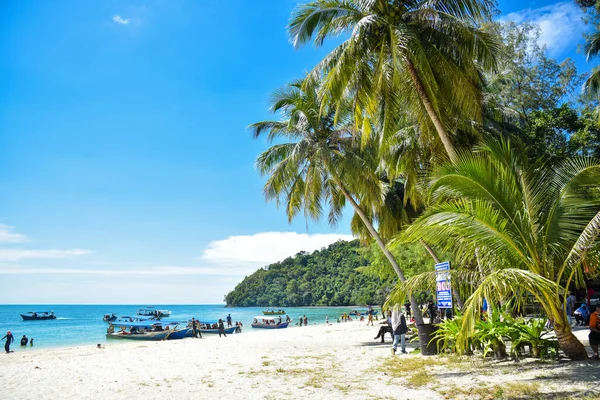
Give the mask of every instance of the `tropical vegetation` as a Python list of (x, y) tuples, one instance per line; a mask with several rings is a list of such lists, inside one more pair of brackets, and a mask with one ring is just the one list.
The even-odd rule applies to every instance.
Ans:
[[(508, 340), (517, 350), (523, 342), (522, 337), (541, 335), (539, 322), (521, 321), (508, 330), (499, 330), (498, 307), (520, 313), (525, 298), (535, 298), (551, 325), (561, 350), (572, 359), (588, 358), (583, 346), (572, 333), (563, 306), (568, 289), (585, 286), (585, 279), (598, 276), (600, 257), (600, 127), (594, 76), (582, 77), (571, 60), (555, 61), (538, 42), (539, 31), (536, 25), (494, 22), (495, 3), (487, 0), (424, 1), (420, 0), (316, 0), (296, 6), (287, 27), (291, 42), (296, 48), (311, 41), (318, 47), (331, 37), (342, 36), (341, 42), (304, 77), (274, 92), (271, 110), (279, 117), (250, 125), (254, 138), (266, 137), (271, 146), (258, 157), (256, 167), (266, 177), (265, 198), (285, 207), (289, 220), (301, 215), (314, 221), (325, 217), (332, 226), (337, 225), (347, 204), (354, 213), (349, 229), (369, 248), (362, 254), (371, 260), (358, 268), (361, 273), (388, 282), (393, 276), (399, 280), (387, 303), (404, 302), (407, 295), (413, 305), (418, 325), (423, 323), (415, 299), (433, 295), (435, 274), (401, 261), (416, 250), (433, 260), (452, 259), (453, 298), (463, 316), (448, 324), (446, 345), (463, 354), (476, 345), (501, 355)], [(591, 35), (586, 50), (591, 57), (599, 53), (600, 35)], [(486, 301), (493, 313), (486, 319), (481, 319), (481, 306)], [(491, 332), (484, 341), (475, 332)], [(581, 7), (593, 7), (595, 3), (580, 1)], [(590, 13), (590, 23), (595, 24), (597, 13)]]
[(368, 265), (368, 260), (364, 255), (358, 240), (351, 242), (339, 241), (312, 253), (301, 252), (280, 262), (274, 263), (260, 269), (248, 276), (232, 291), (226, 295), (225, 300), (228, 306), (337, 306), (375, 304), (383, 304), (386, 297), (395, 285), (394, 275), (385, 280), (373, 275), (369, 276), (357, 270)]

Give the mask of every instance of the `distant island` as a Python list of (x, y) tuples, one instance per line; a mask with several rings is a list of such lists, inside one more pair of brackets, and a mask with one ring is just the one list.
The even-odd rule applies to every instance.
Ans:
[(349, 242), (339, 241), (313, 253), (301, 252), (280, 262), (269, 265), (248, 276), (224, 297), (228, 306), (239, 306), (243, 307), (260, 306), (335, 306), (371, 304), (381, 304), (395, 283), (393, 279), (384, 281), (376, 277), (359, 272), (357, 268), (366, 266), (370, 263), (359, 250), (359, 240)]

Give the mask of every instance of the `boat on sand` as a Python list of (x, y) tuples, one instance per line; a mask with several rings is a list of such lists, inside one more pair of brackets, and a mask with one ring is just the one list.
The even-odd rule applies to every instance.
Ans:
[(153, 321), (141, 321), (137, 322), (127, 322), (119, 326), (119, 330), (115, 329), (116, 325), (110, 325), (107, 331), (106, 337), (110, 339), (125, 339), (130, 340), (157, 341), (171, 339), (181, 339), (186, 336), (189, 329), (186, 327), (182, 329), (179, 329), (179, 324), (175, 323), (165, 323)]

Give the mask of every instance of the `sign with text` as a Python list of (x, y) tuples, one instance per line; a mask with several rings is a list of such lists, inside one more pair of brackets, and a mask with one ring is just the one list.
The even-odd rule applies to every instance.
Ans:
[(450, 261), (435, 264), (436, 275), (437, 293), (437, 308), (452, 308), (452, 299), (451, 282), (449, 273), (450, 269)]

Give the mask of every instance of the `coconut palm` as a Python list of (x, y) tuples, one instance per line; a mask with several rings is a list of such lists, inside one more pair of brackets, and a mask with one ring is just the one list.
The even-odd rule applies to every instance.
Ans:
[[(269, 142), (282, 139), (287, 142), (275, 144), (258, 157), (256, 164), (261, 174), (270, 176), (263, 189), (267, 200), (276, 200), (278, 205), (284, 203), (290, 221), (302, 211), (307, 219), (319, 220), (322, 216), (324, 203), (329, 204), (328, 221), (334, 226), (341, 216), (346, 201), (350, 203), (360, 219), (384, 253), (400, 279), (405, 280), (403, 272), (354, 194), (360, 193), (360, 199), (372, 205), (383, 197), (381, 181), (375, 172), (378, 159), (373, 146), (359, 147), (354, 134), (351, 108), (348, 103), (334, 108), (323, 106), (318, 94), (319, 80), (309, 79), (295, 82), (275, 92), (272, 101), (272, 111), (281, 113), (284, 119), (280, 121), (264, 121), (249, 125), (256, 139), (266, 133)], [(417, 311), (416, 322), (423, 323), (415, 301), (413, 306)]]
[(315, 0), (298, 6), (293, 12), (288, 28), (292, 43), (297, 47), (313, 39), (316, 46), (320, 46), (327, 39), (347, 32), (351, 36), (330, 53), (312, 72), (314, 76), (324, 74), (323, 91), (324, 103), (340, 104), (349, 90), (354, 99), (355, 124), (363, 129), (363, 141), (370, 138), (371, 117), (376, 116), (383, 124), (383, 134), (392, 134), (400, 118), (419, 123), (421, 134), (425, 136), (437, 135), (449, 157), (454, 160), (456, 153), (453, 135), (460, 130), (469, 131), (481, 121), (481, 81), (480, 68), (493, 69), (495, 62), (494, 54), (499, 45), (493, 34), (487, 33), (477, 26), (478, 22), (488, 18), (494, 10), (494, 2), (490, 0)]
[[(432, 174), (428, 184), (429, 192), (433, 205), (405, 231), (401, 239), (405, 241), (425, 240), (434, 245), (440, 246), (480, 265), (482, 270), (470, 273), (469, 279), (474, 279), (478, 285), (465, 304), (462, 344), (466, 345), (468, 337), (478, 319), (483, 298), (491, 305), (509, 301), (514, 308), (522, 306), (525, 294), (529, 293), (537, 299), (553, 324), (560, 347), (571, 359), (586, 359), (587, 354), (583, 346), (572, 333), (564, 308), (566, 289), (572, 286), (584, 287), (584, 272), (594, 272), (600, 261), (600, 164), (595, 160), (577, 157), (552, 168), (529, 168), (524, 157), (507, 142), (501, 141), (482, 146), (475, 154), (459, 154), (454, 163), (441, 165)], [(397, 289), (393, 297), (401, 297), (429, 280), (422, 277), (416, 277)], [(461, 280), (458, 274), (453, 280)]]
[[(588, 37), (586, 43), (585, 47), (586, 61), (590, 62), (589, 61), (600, 54), (600, 31), (596, 31)], [(600, 92), (600, 67), (595, 67), (592, 71), (589, 78), (585, 81), (584, 86), (584, 91), (593, 96), (597, 96)]]

